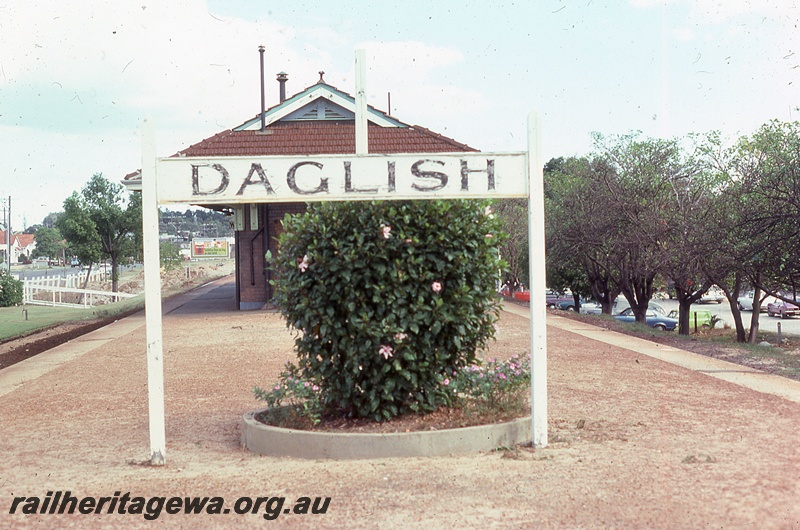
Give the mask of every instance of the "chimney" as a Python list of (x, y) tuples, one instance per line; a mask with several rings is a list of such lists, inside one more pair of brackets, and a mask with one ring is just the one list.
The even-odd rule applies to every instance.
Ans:
[(286, 98), (286, 82), (288, 79), (288, 74), (284, 72), (279, 72), (276, 77), (279, 83), (279, 102), (282, 103)]
[(265, 123), (265, 114), (266, 110), (265, 103), (265, 97), (264, 74), (264, 54), (265, 48), (263, 45), (258, 48), (260, 56), (260, 72), (261, 94), (261, 113), (260, 117), (261, 121), (261, 127), (260, 131), (264, 133), (266, 128)]

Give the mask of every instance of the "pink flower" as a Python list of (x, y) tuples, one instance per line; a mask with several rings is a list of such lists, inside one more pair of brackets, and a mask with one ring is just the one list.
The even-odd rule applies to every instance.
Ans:
[(449, 386), (450, 382), (450, 379), (446, 378), (443, 382), (445, 386)]
[(486, 234), (485, 237), (489, 239), (493, 238), (493, 234), (489, 233), (490, 234)]
[(281, 386), (280, 384), (279, 384), (275, 386), (274, 389), (275, 390), (280, 390)]
[(301, 272), (305, 272), (308, 269), (309, 265), (309, 259), (307, 255), (306, 254), (300, 262), (299, 261), (298, 268), (299, 268)]
[(407, 334), (403, 333), (399, 333), (395, 334), (395, 340), (399, 342), (402, 341), (407, 338)]
[(490, 219), (494, 217), (492, 210), (490, 206), (486, 206), (485, 211), (484, 209), (484, 214), (490, 218)]
[(313, 385), (312, 390), (316, 391), (320, 390), (319, 389), (318, 385)]
[(304, 387), (309, 387), (310, 385), (310, 383), (309, 382), (305, 382), (304, 385)]
[(391, 346), (385, 345), (381, 345), (381, 346), (378, 351), (379, 355), (383, 355), (385, 359), (389, 359), (388, 358), (393, 356), (393, 349)]
[(434, 281), (431, 286), (432, 290), (437, 293), (441, 291), (442, 289), (442, 285), (440, 282), (436, 281)]
[(391, 230), (392, 230), (391, 226), (383, 226), (382, 229), (382, 234), (385, 239), (389, 239), (391, 236)]
[(408, 238), (403, 241), (408, 244), (412, 243), (412, 239)]

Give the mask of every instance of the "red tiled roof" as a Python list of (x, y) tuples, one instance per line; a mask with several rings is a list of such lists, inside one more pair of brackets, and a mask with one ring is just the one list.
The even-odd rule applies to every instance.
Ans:
[[(265, 132), (254, 130), (235, 131), (227, 130), (180, 151), (177, 156), (249, 156), (343, 154), (355, 152), (355, 126), (353, 121), (300, 121), (296, 122), (277, 122), (267, 127)], [(470, 147), (421, 127), (382, 127), (370, 124), (368, 130), (368, 149), (370, 153), (435, 152), (477, 151)]]
[(16, 234), (15, 236), (18, 244), (20, 248), (24, 248), (29, 246), (34, 242), (35, 236), (34, 234)]
[[(310, 155), (355, 153), (355, 125), (353, 121), (280, 121), (269, 125), (264, 133), (257, 130), (226, 130), (178, 152), (174, 156), (193, 156), (202, 157), (231, 156)], [(473, 148), (419, 126), (399, 127), (385, 127), (369, 124), (368, 133), (368, 152), (377, 154), (478, 151)], [(140, 180), (142, 174), (138, 170), (125, 176), (124, 181)]]
[[(22, 249), (26, 248), (34, 242), (35, 238), (35, 234), (13, 234), (12, 232), (11, 239), (12, 246)], [(7, 234), (4, 230), (0, 230), (0, 245), (7, 245)]]

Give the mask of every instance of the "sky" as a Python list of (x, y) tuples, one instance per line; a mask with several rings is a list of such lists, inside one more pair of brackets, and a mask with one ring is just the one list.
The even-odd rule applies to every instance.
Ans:
[(61, 211), (64, 199), (82, 188), (96, 172), (116, 182), (141, 166), (141, 121), (148, 116), (156, 123), (157, 154), (163, 157), (256, 116), (260, 110), (259, 45), (265, 46), (266, 106), (278, 104), (277, 72), (288, 72), (287, 96), (316, 83), (322, 70), (325, 82), (354, 95), (354, 50), (365, 48), (367, 103), (409, 124), (422, 126), (483, 151), (521, 151), (527, 148), (527, 119), (532, 110), (540, 115), (542, 158), (589, 154), (592, 149), (591, 132), (613, 135), (639, 131), (646, 137), (673, 138), (716, 130), (732, 141), (771, 120), (800, 120), (800, 1), (790, 0), (445, 0), (361, 1), (257, 0), (94, 1), (90, 0), (0, 0), (0, 210), (11, 200), (13, 230), (40, 223), (48, 213)]

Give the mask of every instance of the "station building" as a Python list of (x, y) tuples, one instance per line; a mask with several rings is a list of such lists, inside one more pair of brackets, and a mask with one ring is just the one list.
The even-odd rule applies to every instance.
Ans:
[[(239, 126), (220, 132), (172, 155), (176, 157), (271, 156), (350, 154), (356, 152), (355, 137), (355, 98), (325, 82), (322, 71), (317, 83), (290, 97), (285, 96), (286, 73), (278, 74), (280, 101)], [(267, 250), (277, 253), (277, 239), (282, 231), (282, 220), (286, 214), (305, 212), (306, 202), (293, 203), (253, 204), (227, 206), (196, 204), (234, 215), (235, 242), (236, 300), (240, 310), (263, 309), (272, 297), (265, 254)], [(389, 114), (368, 105), (368, 152), (377, 154), (474, 152), (478, 150), (425, 128), (404, 123)], [(141, 190), (141, 171), (126, 176), (122, 181), (129, 190)]]

